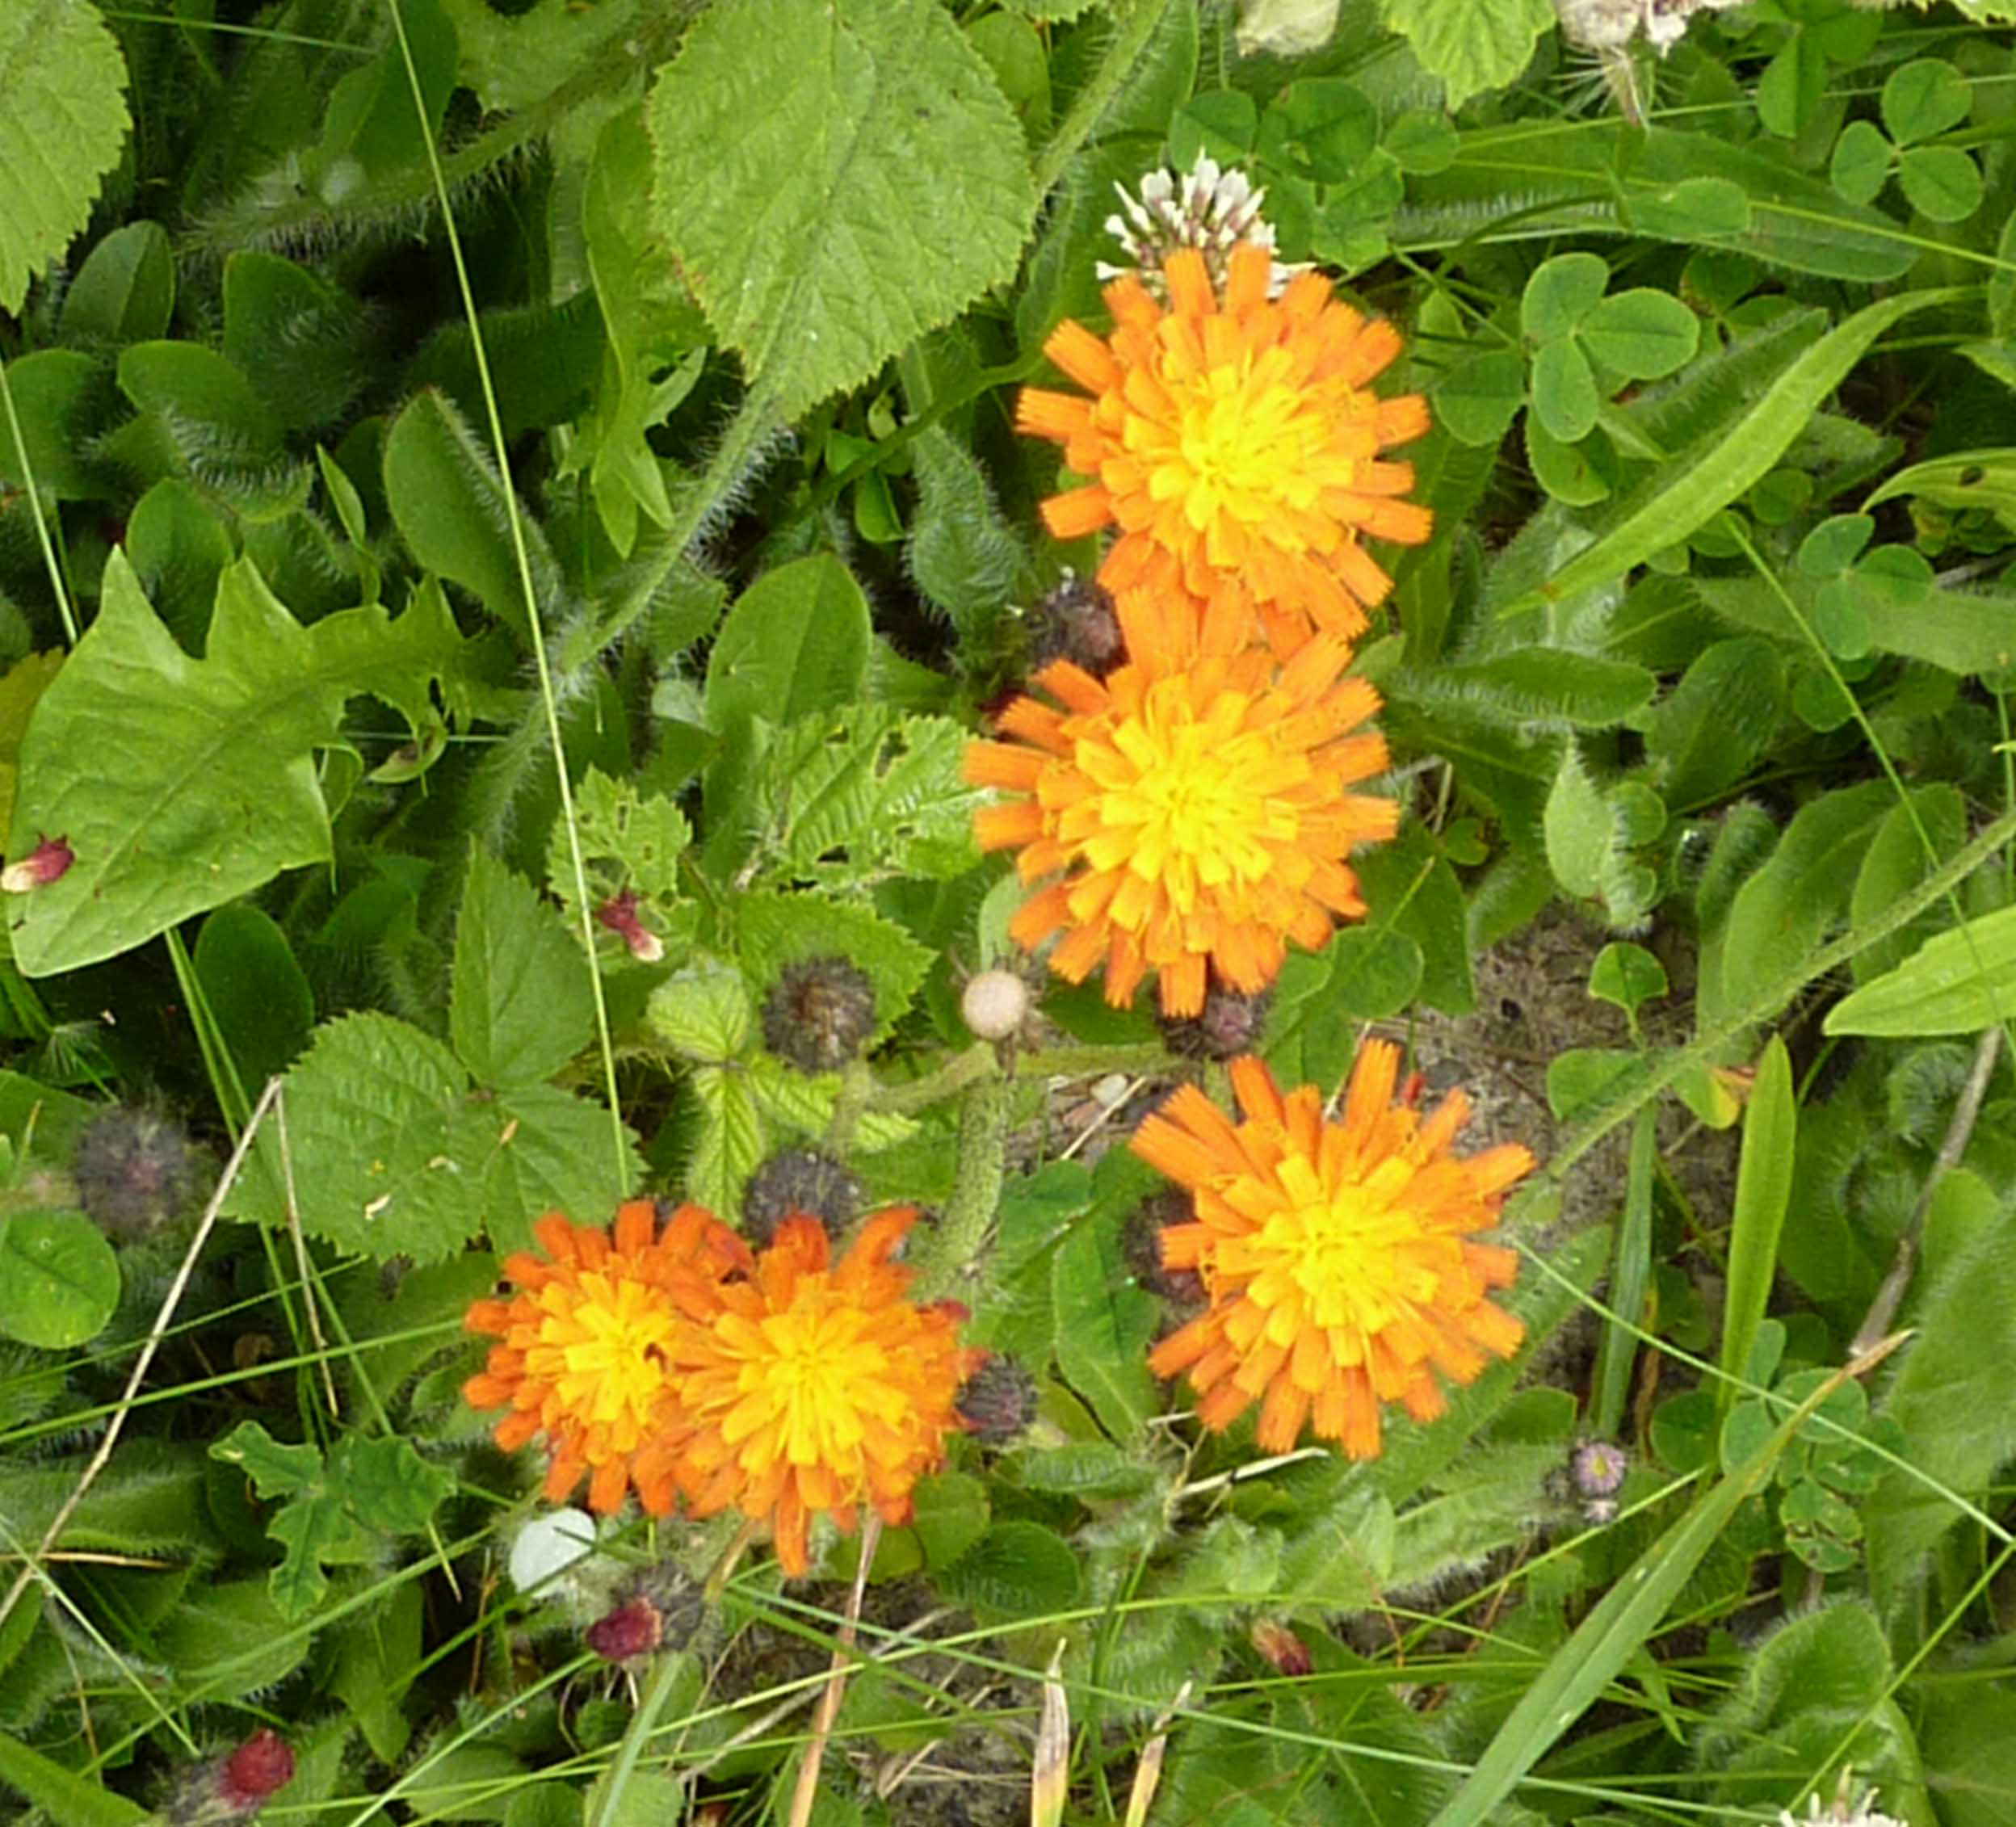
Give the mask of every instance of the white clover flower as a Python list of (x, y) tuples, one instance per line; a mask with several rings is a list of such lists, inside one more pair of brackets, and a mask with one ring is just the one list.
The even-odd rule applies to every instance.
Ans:
[(1906, 1821), (1876, 1809), (1877, 1790), (1872, 1787), (1863, 1791), (1858, 1801), (1851, 1801), (1852, 1771), (1843, 1770), (1833, 1802), (1824, 1805), (1816, 1794), (1808, 1799), (1808, 1812), (1802, 1817), (1785, 1808), (1780, 1811), (1780, 1827), (1908, 1827)]
[(1641, 32), (1661, 56), (1685, 34), (1690, 18), (1698, 11), (1719, 10), (1736, 3), (1737, 0), (1555, 0), (1564, 32), (1572, 42), (1598, 52), (1621, 49)]
[[(596, 1544), (596, 1526), (593, 1518), (579, 1509), (564, 1507), (533, 1515), (523, 1526), (512, 1542), (507, 1568), (513, 1586), (522, 1593), (543, 1586), (591, 1554)], [(549, 1586), (545, 1596), (555, 1596)]]
[[(1136, 271), (1154, 296), (1163, 297), (1161, 267), (1169, 256), (1185, 246), (1202, 250), (1214, 288), (1222, 288), (1231, 250), (1248, 241), (1272, 250), (1276, 245), (1275, 231), (1259, 214), (1266, 194), (1241, 170), (1223, 170), (1208, 154), (1203, 154), (1186, 178), (1165, 168), (1149, 172), (1141, 179), (1138, 198), (1122, 185), (1115, 185), (1124, 212), (1108, 217), (1104, 225), (1127, 256), (1125, 264), (1098, 262), (1095, 270), (1102, 283)], [(1287, 265), (1276, 259), (1272, 268), (1269, 296), (1278, 296), (1306, 265)]]

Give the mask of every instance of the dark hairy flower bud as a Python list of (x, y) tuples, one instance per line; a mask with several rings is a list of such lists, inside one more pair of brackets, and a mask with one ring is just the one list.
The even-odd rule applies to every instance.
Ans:
[(1016, 1437), (1027, 1427), (1035, 1413), (1035, 1384), (1029, 1371), (1013, 1358), (993, 1354), (961, 1386), (956, 1399), (957, 1412), (975, 1438), (989, 1445), (1000, 1445)]
[(111, 1233), (131, 1234), (149, 1229), (180, 1210), (190, 1192), (194, 1164), (181, 1128), (166, 1118), (144, 1111), (115, 1106), (94, 1118), (81, 1133), (74, 1152), (71, 1170), (80, 1204), (89, 1216)]
[(822, 1220), (830, 1234), (836, 1234), (850, 1223), (858, 1212), (863, 1190), (861, 1180), (835, 1158), (813, 1148), (791, 1148), (779, 1151), (761, 1164), (748, 1182), (742, 1199), (743, 1228), (751, 1242), (759, 1246), (768, 1244), (783, 1218), (800, 1212)]
[(876, 1023), (875, 986), (865, 973), (847, 960), (836, 956), (803, 960), (784, 967), (762, 1010), (764, 1043), (772, 1053), (808, 1074), (834, 1071), (857, 1056)]
[(1270, 991), (1243, 993), (1217, 981), (1214, 976), (1208, 986), (1203, 1010), (1195, 1017), (1157, 1017), (1166, 1042), (1171, 1052), (1186, 1057), (1225, 1060), (1258, 1050), (1272, 998)]
[(585, 1632), (587, 1648), (607, 1661), (624, 1662), (651, 1653), (662, 1646), (683, 1647), (694, 1637), (705, 1618), (706, 1606), (703, 1588), (674, 1561), (667, 1560), (635, 1575), (620, 1589), (617, 1604)]
[(1182, 1188), (1170, 1186), (1148, 1197), (1130, 1216), (1123, 1230), (1123, 1250), (1138, 1285), (1182, 1308), (1203, 1304), (1207, 1293), (1199, 1274), (1191, 1270), (1172, 1270), (1163, 1265), (1159, 1237), (1162, 1228), (1194, 1221), (1195, 1208), (1191, 1195)]
[(1123, 635), (1111, 594), (1096, 582), (1069, 574), (1030, 613), (1028, 619), (1031, 632), (1031, 666), (1036, 670), (1057, 659), (1067, 660), (1095, 677), (1105, 677), (1126, 658)]

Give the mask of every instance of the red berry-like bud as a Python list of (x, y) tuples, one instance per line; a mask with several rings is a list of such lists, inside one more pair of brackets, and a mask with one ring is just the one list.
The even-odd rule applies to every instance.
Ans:
[(74, 854), (65, 837), (42, 838), (30, 855), (9, 864), (0, 873), (0, 892), (23, 892), (51, 884), (66, 874), (74, 861)]
[(621, 1662), (649, 1653), (657, 1647), (664, 1636), (664, 1620), (659, 1611), (649, 1599), (640, 1596), (615, 1609), (589, 1627), (585, 1637), (590, 1650), (607, 1661)]
[(218, 1800), (233, 1810), (246, 1816), (258, 1812), (273, 1795), (292, 1779), (296, 1768), (295, 1755), (291, 1747), (271, 1728), (262, 1728), (225, 1759), (217, 1779)]
[(1307, 1647), (1297, 1636), (1287, 1628), (1270, 1619), (1257, 1619), (1250, 1628), (1250, 1639), (1254, 1648), (1268, 1663), (1283, 1674), (1292, 1678), (1308, 1675), (1312, 1670), (1312, 1661)]
[(634, 890), (626, 890), (601, 905), (594, 916), (598, 923), (621, 936), (632, 956), (645, 963), (658, 963), (664, 956), (663, 942), (643, 926), (638, 913), (639, 897)]

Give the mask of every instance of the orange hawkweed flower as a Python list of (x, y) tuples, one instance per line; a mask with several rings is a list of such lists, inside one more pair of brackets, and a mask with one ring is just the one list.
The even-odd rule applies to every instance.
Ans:
[(1232, 250), (1221, 300), (1197, 248), (1174, 252), (1162, 268), (1170, 303), (1159, 304), (1138, 275), (1121, 276), (1104, 291), (1116, 327), (1107, 339), (1067, 319), (1044, 345), (1050, 359), (1093, 397), (1025, 387), (1018, 405), (1018, 428), (1063, 444), (1069, 468), (1093, 481), (1044, 502), (1043, 516), (1055, 537), (1074, 540), (1111, 523), (1120, 530), (1098, 577), (1116, 596), (1140, 588), (1180, 592), (1250, 627), (1256, 615), (1277, 645), (1290, 645), (1311, 628), (1356, 635), (1392, 583), (1361, 542), (1367, 536), (1412, 545), (1426, 540), (1433, 524), (1428, 508), (1400, 499), (1414, 484), (1411, 464), (1384, 460), (1379, 453), (1422, 435), (1430, 426), (1426, 401), (1417, 393), (1381, 399), (1368, 386), (1401, 351), (1398, 332), (1334, 299), (1329, 279), (1305, 271), (1270, 300), (1271, 250), (1250, 242)]
[(502, 1272), (519, 1290), (511, 1299), (479, 1299), (468, 1309), (466, 1329), (498, 1337), (483, 1371), (464, 1384), (464, 1396), (473, 1408), (510, 1407), (492, 1430), (499, 1446), (514, 1451), (544, 1432), (552, 1453), (544, 1494), (559, 1503), (588, 1475), (591, 1508), (613, 1513), (633, 1485), (645, 1510), (662, 1516), (671, 1509), (675, 1488), (666, 1436), (677, 1405), (670, 1348), (683, 1309), (708, 1308), (707, 1290), (750, 1258), (746, 1245), (708, 1212), (690, 1204), (674, 1212), (660, 1232), (654, 1203), (643, 1199), (620, 1206), (611, 1235), (549, 1212), (534, 1226), (544, 1256), (522, 1251), (506, 1258)]
[(1170, 1016), (1195, 1015), (1203, 1006), (1208, 964), (1240, 992), (1264, 989), (1280, 972), (1289, 939), (1312, 949), (1327, 942), (1335, 917), (1362, 917), (1367, 909), (1346, 859), (1356, 844), (1391, 838), (1397, 827), (1397, 802), (1346, 791), (1386, 769), (1384, 739), (1359, 728), (1380, 705), (1367, 681), (1342, 677), (1350, 651), (1339, 636), (1317, 636), (1283, 663), (1262, 646), (1237, 646), (1214, 615), (1200, 628), (1188, 603), (1140, 594), (1123, 600), (1119, 611), (1131, 660), (1102, 681), (1061, 660), (1043, 670), (1035, 682), (1064, 708), (1021, 697), (1001, 716), (998, 728), (1016, 741), (976, 741), (965, 754), (965, 779), (1018, 796), (976, 814), (982, 848), (1019, 847), (1018, 871), (1025, 883), (1058, 874), (1014, 915), (1010, 934), (1031, 951), (1061, 930), (1049, 963), (1057, 975), (1080, 982), (1103, 960), (1107, 1001), (1125, 1006), (1149, 969), (1158, 971), (1161, 1006)]
[(834, 1265), (823, 1224), (803, 1214), (786, 1218), (748, 1277), (716, 1283), (705, 1310), (680, 1326), (672, 1348), (680, 1379), (681, 1423), (673, 1455), (678, 1483), (694, 1514), (704, 1517), (731, 1507), (771, 1524), (779, 1559), (788, 1576), (807, 1571), (808, 1522), (814, 1513), (828, 1513), (844, 1531), (854, 1529), (858, 1505), (872, 1502), (888, 1522), (907, 1521), (917, 1478), (940, 1464), (947, 1436), (962, 1426), (955, 1407), (960, 1387), (985, 1356), (959, 1345), (957, 1329), (964, 1311), (948, 1303), (919, 1308), (905, 1297), (912, 1274), (890, 1259), (918, 1215), (912, 1208), (892, 1208), (869, 1216), (848, 1252)]
[(1380, 1451), (1380, 1404), (1397, 1400), (1419, 1421), (1439, 1416), (1447, 1404), (1434, 1374), (1466, 1384), (1480, 1374), (1488, 1352), (1509, 1357), (1523, 1337), (1521, 1322), (1489, 1302), (1486, 1292), (1513, 1281), (1516, 1255), (1472, 1237), (1494, 1224), (1504, 1191), (1533, 1167), (1524, 1146), (1503, 1144), (1465, 1159), (1449, 1153), (1468, 1107), (1460, 1090), (1425, 1119), (1393, 1098), (1400, 1053), (1389, 1042), (1370, 1041), (1357, 1057), (1340, 1123), (1325, 1121), (1320, 1091), (1307, 1086), (1283, 1096), (1265, 1065), (1248, 1055), (1230, 1067), (1245, 1120), (1235, 1125), (1194, 1086), (1183, 1088), (1139, 1128), (1134, 1152), (1194, 1193), (1195, 1221), (1164, 1228), (1159, 1242), (1167, 1266), (1198, 1270), (1212, 1300), (1206, 1312), (1158, 1344), (1149, 1361), (1158, 1376), (1188, 1373), (1205, 1426), (1220, 1430), (1259, 1401), (1258, 1443), (1267, 1452), (1290, 1451), (1306, 1423), (1357, 1459)]

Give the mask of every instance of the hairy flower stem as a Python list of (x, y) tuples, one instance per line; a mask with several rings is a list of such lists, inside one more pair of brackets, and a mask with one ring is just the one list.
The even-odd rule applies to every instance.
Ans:
[(1135, 0), (1131, 7), (1114, 9), (1123, 15), (1098, 68), (1079, 91), (1069, 112), (1033, 164), (1033, 175), (1038, 195), (1047, 195), (1114, 100), (1154, 36), (1169, 8), (1169, 0)]
[(1010, 1086), (994, 1076), (979, 1079), (967, 1088), (961, 1108), (958, 1159), (953, 1187), (936, 1232), (922, 1241), (919, 1252), (918, 1297), (926, 1300), (944, 1298), (963, 1281), (969, 1284), (978, 1278), (982, 1243), (998, 1206), (1006, 1166)]

